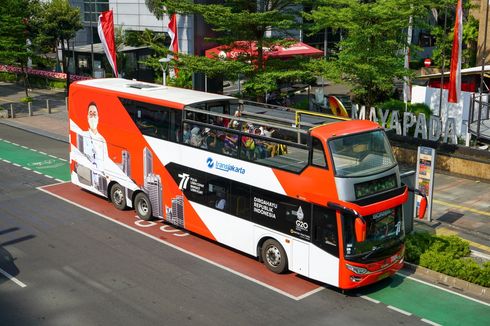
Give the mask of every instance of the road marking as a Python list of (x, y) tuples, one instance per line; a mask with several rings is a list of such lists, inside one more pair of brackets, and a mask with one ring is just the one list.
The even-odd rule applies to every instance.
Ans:
[(421, 318), (421, 321), (434, 326), (442, 326), (442, 325), (429, 320), (423, 318), (422, 320)]
[(44, 175), (40, 172), (35, 170), (32, 171), (35, 173), (40, 175)]
[[(458, 232), (455, 231), (445, 227), (440, 227), (435, 230), (437, 235), (448, 235), (446, 236), (453, 235), (459, 235)], [(490, 252), (490, 247), (486, 246), (482, 244), (471, 241), (472, 240), (463, 239), (463, 240), (468, 242), (470, 245), (471, 246), (482, 250), (488, 252)]]
[(4, 275), (7, 278), (18, 285), (23, 288), (26, 287), (26, 284), (25, 284), (16, 278), (11, 275), (7, 272), (0, 268), (0, 274)]
[(31, 169), (27, 167), (23, 167), (25, 166), (21, 167), (26, 170), (31, 171)]
[(38, 150), (31, 148), (29, 148), (31, 151), (38, 152)]
[(58, 179), (56, 178), (55, 180), (59, 182), (66, 182), (64, 180)]
[(128, 229), (136, 232), (144, 236), (184, 253), (208, 263), (245, 279), (262, 286), (296, 301), (301, 300), (323, 289), (324, 287), (311, 291), (298, 297), (292, 295), (282, 290), (265, 283), (257, 280), (249, 276), (239, 272), (201, 256), (170, 243), (155, 236), (148, 234), (143, 231), (111, 218), (89, 208), (83, 206), (77, 203), (56, 194), (52, 193), (42, 188), (52, 186), (53, 185), (49, 185), (35, 188), (47, 194), (55, 197), (94, 214)]
[(387, 308), (391, 309), (405, 315), (410, 316), (413, 314), (411, 313), (410, 313), (401, 309), (395, 307), (390, 305), (388, 305)]
[(11, 164), (13, 163), (5, 159), (2, 160), (7, 163)]
[(25, 149), (30, 149), (26, 146), (22, 145), (20, 146)]
[(40, 151), (39, 152), (39, 153), (45, 155), (49, 155), (47, 153)]
[(490, 303), (485, 302), (465, 295), (457, 292), (452, 291), (446, 288), (441, 287), (415, 278), (407, 275), (401, 272), (397, 272), (396, 274), (409, 279), (420, 283), (426, 285), (439, 289), (444, 291), (464, 298), (490, 307)]
[(433, 202), (438, 204), (446, 206), (460, 209), (465, 211), (469, 211), (475, 213), (483, 215), (488, 216), (490, 217), (490, 213), (488, 212), (483, 211), (475, 209), (468, 207), (450, 203), (436, 199), (433, 199)]
[(360, 297), (368, 301), (372, 302), (376, 304), (378, 304), (381, 302), (377, 300), (364, 295), (357, 295)]
[(17, 167), (21, 167), (21, 165), (16, 163), (12, 163), (13, 165)]

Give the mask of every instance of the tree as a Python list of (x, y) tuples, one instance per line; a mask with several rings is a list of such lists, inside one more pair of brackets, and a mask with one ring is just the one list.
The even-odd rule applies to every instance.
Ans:
[(337, 79), (352, 85), (354, 93), (360, 102), (369, 106), (386, 97), (392, 92), (394, 79), (410, 76), (410, 72), (404, 68), (404, 49), (408, 47), (406, 31), (410, 17), (414, 18), (414, 25), (425, 19), (429, 11), (429, 1), (423, 0), (367, 0), (363, 1), (353, 0), (319, 0), (315, 9), (309, 14), (304, 15), (307, 19), (312, 20), (314, 30), (322, 30), (326, 28), (342, 29), (346, 31), (346, 37), (339, 44), (340, 50), (331, 67), (337, 72)]
[(29, 81), (28, 79), (27, 66), (28, 59), (34, 55), (33, 48), (29, 41), (33, 36), (32, 31), (30, 28), (31, 19), (37, 5), (37, 1), (31, 0), (0, 0), (0, 61), (5, 64), (20, 66), (24, 74), (24, 82), (26, 97), (28, 97)]
[[(254, 89), (259, 97), (265, 95), (265, 90), (275, 86), (281, 79), (281, 71), (289, 70), (290, 66), (277, 65), (274, 60), (265, 61), (264, 48), (273, 49), (275, 45), (286, 45), (296, 43), (289, 38), (291, 35), (290, 30), (297, 29), (300, 19), (300, 12), (297, 5), (305, 1), (299, 0), (261, 0), (257, 1), (241, 0), (228, 0), (220, 1), (220, 4), (200, 4), (187, 0), (146, 0), (147, 7), (158, 17), (171, 13), (187, 14), (191, 13), (201, 15), (215, 33), (211, 40), (230, 49), (239, 46), (243, 46), (243, 54), (233, 59), (215, 60), (202, 57), (191, 57), (179, 55), (179, 65), (183, 68), (187, 67), (195, 72), (225, 76), (235, 76), (245, 72), (248, 77), (256, 76), (249, 81), (249, 83), (259, 83), (261, 74), (265, 72), (276, 72), (263, 77), (270, 81), (272, 77), (277, 78), (266, 87), (258, 85), (247, 88)], [(296, 79), (300, 81), (305, 72), (292, 69), (287, 74), (290, 79), (294, 71), (298, 72)], [(267, 36), (267, 32), (272, 30), (276, 33), (276, 37)], [(256, 44), (257, 51), (250, 51), (251, 44)], [(245, 41), (238, 45), (235, 41)]]
[(70, 57), (66, 55), (69, 40), (75, 37), (77, 31), (83, 28), (80, 18), (80, 9), (71, 6), (68, 0), (52, 0), (52, 1), (42, 3), (39, 14), (34, 21), (34, 25), (37, 30), (37, 37), (35, 41), (39, 46), (51, 50), (48, 52), (57, 52), (58, 46), (61, 46), (62, 54), (62, 69), (67, 75), (67, 79), (66, 90), (68, 94), (70, 76), (69, 75), (68, 67)]

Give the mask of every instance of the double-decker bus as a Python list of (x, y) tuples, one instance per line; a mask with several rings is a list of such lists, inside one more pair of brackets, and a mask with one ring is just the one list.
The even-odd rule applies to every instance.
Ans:
[(404, 258), (404, 229), (402, 206), (407, 200), (408, 188), (400, 183), (399, 169), (383, 129), (373, 122), (350, 120), (239, 100), (232, 97), (121, 79), (98, 79), (73, 83), (70, 88), (69, 106), (71, 182), (80, 187), (107, 198), (119, 209), (134, 208), (139, 218), (146, 220), (157, 218), (258, 258), (271, 271), (279, 273), (289, 270), (313, 279), (344, 289), (367, 285), (394, 273), (402, 267)]

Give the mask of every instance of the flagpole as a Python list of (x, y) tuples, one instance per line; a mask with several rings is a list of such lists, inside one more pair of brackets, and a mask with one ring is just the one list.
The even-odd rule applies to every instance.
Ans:
[[(444, 76), (445, 56), (445, 47), (446, 45), (444, 41), (444, 44), (442, 54), (442, 65), (441, 70), (440, 87), (439, 106), (439, 111), (438, 116), (441, 117), (442, 111), (442, 98), (443, 94)], [(444, 21), (444, 28), (443, 33), (444, 31), (444, 37), (446, 37), (447, 21), (447, 8), (445, 8)]]

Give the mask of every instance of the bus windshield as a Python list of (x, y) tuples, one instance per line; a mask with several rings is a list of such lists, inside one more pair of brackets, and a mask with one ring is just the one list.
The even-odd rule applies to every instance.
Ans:
[(380, 252), (393, 246), (398, 243), (404, 237), (404, 232), (401, 209), (399, 208), (394, 208), (365, 217), (366, 223), (366, 240), (362, 242), (357, 242), (355, 236), (355, 231), (354, 227), (355, 219), (351, 216), (344, 216), (343, 219), (344, 228), (343, 228), (345, 243), (345, 254), (348, 256), (365, 256), (372, 253), (374, 257), (376, 252)]
[(374, 131), (336, 138), (329, 141), (329, 146), (333, 159), (336, 177), (352, 177), (361, 176), (378, 173), (393, 167), (396, 163), (392, 153), (390, 145), (384, 131), (380, 130)]

